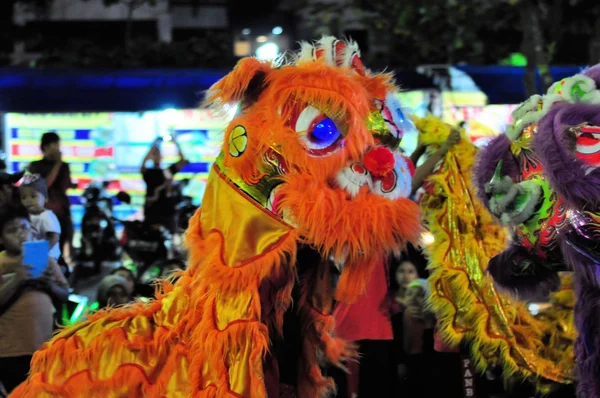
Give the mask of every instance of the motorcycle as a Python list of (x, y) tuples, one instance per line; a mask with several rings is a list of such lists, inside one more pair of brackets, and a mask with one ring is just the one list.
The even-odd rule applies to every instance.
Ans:
[[(167, 277), (174, 269), (185, 269), (185, 262), (181, 260), (180, 256), (173, 246), (173, 235), (164, 227), (160, 225), (151, 225), (143, 221), (136, 220), (130, 221), (113, 218), (114, 222), (119, 223), (124, 227), (120, 243), (125, 254), (131, 259), (135, 266), (136, 272), (136, 283), (143, 285), (150, 285), (154, 279)], [(116, 196), (121, 201), (125, 203), (130, 203), (129, 195), (123, 192)]]
[(189, 221), (198, 209), (198, 206), (193, 204), (193, 198), (189, 196), (183, 195), (183, 190), (189, 185), (190, 181), (189, 179), (184, 179), (174, 183), (174, 189), (175, 193), (173, 197), (174, 202), (177, 203), (176, 207), (176, 215), (175, 213), (177, 229), (182, 232), (188, 229)]
[(82, 197), (84, 204), (84, 215), (82, 219), (81, 236), (81, 246), (78, 258), (78, 277), (87, 276), (101, 273), (102, 263), (108, 261), (117, 261), (120, 257), (121, 253), (121, 249), (116, 235), (115, 226), (112, 219), (113, 209), (113, 198), (108, 195), (106, 189), (110, 182), (103, 182), (101, 183), (91, 183), (84, 191)]

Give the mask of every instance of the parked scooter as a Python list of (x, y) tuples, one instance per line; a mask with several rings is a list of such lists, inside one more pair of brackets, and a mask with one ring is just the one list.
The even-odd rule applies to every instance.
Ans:
[(103, 263), (107, 261), (116, 261), (120, 258), (121, 250), (115, 231), (115, 226), (112, 219), (113, 209), (113, 198), (106, 192), (109, 182), (91, 183), (84, 191), (82, 197), (85, 210), (82, 222), (81, 248), (78, 256), (77, 277), (99, 274)]
[(183, 179), (174, 183), (175, 190), (174, 201), (177, 203), (176, 208), (177, 228), (181, 233), (187, 230), (189, 223), (189, 221), (198, 209), (198, 206), (193, 204), (193, 198), (189, 196), (183, 195), (183, 190), (189, 185), (190, 181), (189, 179)]
[[(177, 252), (173, 247), (173, 236), (165, 227), (158, 225), (150, 225), (142, 221), (129, 221), (113, 218), (113, 221), (117, 222), (123, 225), (124, 229), (120, 242), (124, 252), (134, 263), (136, 270), (136, 283), (143, 284), (150, 284), (155, 278), (165, 278), (175, 268), (185, 269), (185, 263), (178, 257)], [(122, 192), (118, 194), (118, 199), (125, 203), (130, 203), (130, 198), (128, 194)]]

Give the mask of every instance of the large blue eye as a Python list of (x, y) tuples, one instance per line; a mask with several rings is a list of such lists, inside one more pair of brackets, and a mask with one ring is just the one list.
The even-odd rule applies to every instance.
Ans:
[(312, 131), (307, 135), (309, 140), (316, 146), (326, 147), (335, 143), (340, 136), (341, 135), (337, 127), (333, 121), (329, 118), (325, 118), (320, 121), (316, 123)]
[(317, 155), (322, 155), (330, 152), (336, 148), (342, 136), (340, 131), (333, 120), (327, 117), (317, 109), (309, 105), (300, 113), (295, 124), (295, 128), (303, 142), (312, 154)]

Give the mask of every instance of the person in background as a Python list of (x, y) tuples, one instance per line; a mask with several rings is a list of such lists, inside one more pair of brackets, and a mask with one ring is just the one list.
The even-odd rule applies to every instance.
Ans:
[(402, 390), (406, 384), (407, 370), (407, 353), (404, 346), (405, 332), (404, 318), (407, 305), (406, 298), (406, 294), (410, 283), (420, 278), (427, 279), (426, 265), (427, 267), (427, 261), (421, 250), (409, 244), (407, 248), (403, 253), (401, 257), (392, 259), (391, 266), (391, 275), (396, 276), (390, 280), (391, 319), (393, 328), (394, 350), (394, 361), (397, 372), (396, 384), (399, 386), (398, 391)]
[(406, 307), (403, 317), (403, 347), (406, 354), (407, 381), (406, 386), (407, 396), (435, 396), (431, 383), (433, 373), (432, 366), (434, 362), (433, 339), (433, 332), (435, 324), (435, 317), (427, 308), (427, 299), (429, 295), (429, 287), (426, 279), (414, 279), (407, 287), (404, 299)]
[(408, 287), (411, 282), (419, 277), (418, 271), (416, 265), (407, 259), (400, 262), (395, 273), (395, 276), (398, 287), (394, 295), (394, 301), (400, 304), (404, 304), (404, 299), (406, 291)]
[(4, 248), (0, 255), (0, 382), (9, 393), (27, 378), (32, 355), (47, 341), (52, 337), (54, 326), (54, 317), (55, 307), (53, 302), (66, 302), (69, 293), (68, 284), (56, 262), (52, 257), (48, 257), (48, 267), (39, 279), (33, 281), (30, 268), (23, 264), (23, 243), (31, 239), (31, 229), (27, 210), (21, 207), (9, 207), (0, 213), (0, 242)]
[(23, 182), (19, 188), (21, 203), (27, 210), (30, 217), (33, 240), (47, 240), (49, 244), (49, 255), (57, 261), (61, 255), (59, 240), (61, 235), (61, 229), (60, 224), (55, 214), (50, 210), (44, 209), (48, 199), (48, 189), (45, 181), (40, 175), (26, 175)]
[(123, 266), (116, 268), (110, 272), (110, 275), (115, 275), (119, 276), (123, 278), (127, 281), (127, 289), (132, 292), (132, 296), (136, 297), (135, 290), (135, 277), (133, 271), (128, 268), (124, 266)]
[(127, 287), (132, 293), (132, 298), (145, 297), (154, 297), (155, 289), (153, 285), (147, 285), (139, 283), (136, 283), (136, 279), (133, 271), (125, 266), (121, 266), (111, 271), (110, 275), (117, 275), (123, 277), (128, 283)]
[[(164, 138), (158, 138), (154, 143), (142, 162), (141, 171), (142, 175), (147, 187), (144, 210), (146, 223), (153, 225), (162, 225), (172, 233), (176, 233), (176, 221), (175, 217), (176, 209), (176, 204), (173, 199), (172, 184), (175, 174), (188, 164), (188, 162), (185, 157), (178, 142), (173, 137), (173, 142), (176, 146), (178, 151), (179, 160), (165, 169), (161, 169), (162, 156), (160, 148), (160, 144)], [(153, 166), (149, 169), (146, 165), (150, 160)]]
[(108, 306), (121, 306), (130, 303), (133, 299), (131, 285), (127, 279), (119, 275), (108, 275), (102, 279), (98, 287), (97, 293), (97, 297), (99, 308), (104, 308)]
[(0, 209), (12, 204), (18, 204), (20, 200), (20, 195), (15, 185), (22, 177), (24, 173), (10, 174), (4, 172), (0, 172)]
[(58, 219), (61, 228), (60, 247), (66, 262), (70, 263), (72, 252), (73, 226), (70, 209), (70, 201), (67, 195), (67, 191), (72, 184), (69, 165), (62, 160), (62, 155), (60, 149), (60, 137), (54, 132), (46, 132), (41, 139), (41, 149), (43, 153), (43, 159), (31, 163), (28, 169), (31, 174), (39, 174), (45, 179), (48, 189), (48, 200), (46, 207), (54, 213)]

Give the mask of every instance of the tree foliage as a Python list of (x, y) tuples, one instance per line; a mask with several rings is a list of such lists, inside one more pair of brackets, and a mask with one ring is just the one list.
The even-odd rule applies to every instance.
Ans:
[(33, 12), (38, 13), (45, 11), (52, 3), (53, 0), (0, 0), (0, 66), (10, 65), (11, 61), (11, 54), (13, 50), (14, 43), (20, 36), (20, 29), (14, 24), (13, 19), (15, 8), (18, 4)]
[(126, 6), (127, 10), (127, 15), (125, 35), (124, 39), (125, 47), (129, 48), (132, 43), (132, 30), (133, 16), (135, 11), (139, 8), (145, 5), (148, 5), (153, 7), (157, 5), (158, 0), (103, 0), (104, 5), (108, 7), (119, 4)]
[[(349, 7), (362, 11), (357, 12), (357, 19), (368, 26), (373, 27), (378, 38), (387, 45), (379, 55), (379, 60), (394, 65), (402, 66), (426, 63), (457, 63), (461, 62), (486, 63), (504, 58), (514, 51), (514, 43), (515, 31), (518, 38), (518, 28), (515, 23), (516, 11), (507, 4), (495, 4), (493, 0), (472, 0), (468, 1), (454, 0), (405, 0), (401, 1), (393, 0), (347, 0), (340, 10), (328, 2), (315, 3), (311, 8), (311, 17), (317, 22), (321, 22), (329, 12), (339, 16), (347, 16)], [(495, 40), (495, 45), (490, 45), (490, 40)]]
[(157, 0), (103, 0), (103, 2), (106, 6), (110, 6), (118, 4), (123, 4), (129, 7), (138, 8), (146, 4), (153, 6), (157, 6)]
[(167, 43), (157, 42), (146, 38), (133, 39), (129, 47), (121, 45), (108, 49), (100, 47), (91, 41), (81, 40), (70, 40), (63, 48), (48, 49), (35, 64), (39, 67), (66, 67), (89, 68), (229, 68), (235, 63), (229, 35), (221, 32), (210, 32), (200, 37), (181, 42)]
[[(485, 64), (496, 63), (516, 52), (526, 53), (526, 47), (533, 48), (531, 41), (541, 43), (543, 55), (538, 52), (536, 61), (533, 53), (527, 55), (533, 62), (584, 63), (593, 62), (600, 60), (600, 3), (596, 0), (379, 0), (347, 0), (333, 3), (326, 0), (310, 4), (310, 17), (317, 36), (323, 33), (343, 34), (345, 23), (358, 21), (373, 28), (378, 42), (384, 43), (375, 59), (388, 65), (401, 66), (442, 63), (458, 63)], [(589, 42), (589, 50), (585, 47)]]

